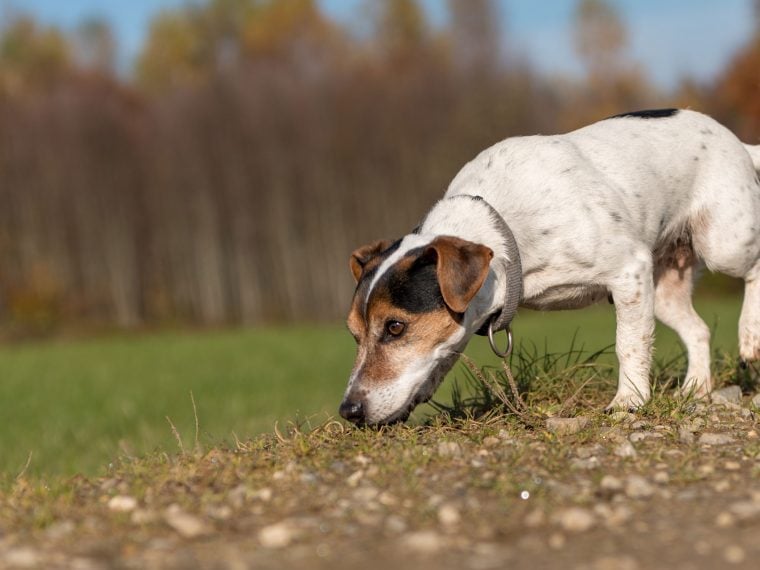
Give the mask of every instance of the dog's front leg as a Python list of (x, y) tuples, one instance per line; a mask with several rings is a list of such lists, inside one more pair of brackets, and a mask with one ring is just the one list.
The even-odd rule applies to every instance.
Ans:
[(654, 324), (654, 292), (652, 256), (647, 250), (639, 250), (635, 255), (627, 259), (623, 267), (611, 280), (608, 286), (613, 298), (616, 311), (617, 324), (616, 329), (616, 352), (619, 362), (619, 379), (617, 393), (607, 409), (635, 409), (647, 402), (650, 396), (649, 372), (651, 365)]

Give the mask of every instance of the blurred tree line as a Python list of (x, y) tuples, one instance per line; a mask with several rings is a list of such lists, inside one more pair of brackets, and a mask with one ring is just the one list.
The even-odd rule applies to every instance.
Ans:
[(501, 28), (497, 2), (490, 0), (448, 0), (446, 25), (433, 27), (417, 0), (366, 1), (357, 27), (345, 28), (324, 16), (316, 0), (209, 0), (164, 12), (155, 19), (132, 76), (125, 79), (115, 72), (117, 46), (107, 24), (93, 19), (68, 35), (18, 14), (0, 29), (0, 322), (16, 331), (43, 331), (63, 322), (133, 325), (169, 322), (212, 324), (334, 319), (343, 315), (354, 287), (347, 268), (348, 253), (362, 242), (406, 233), (443, 191), (457, 170), (483, 148), (507, 136), (563, 131), (624, 110), (665, 105), (690, 106), (715, 115), (748, 141), (760, 137), (760, 29), (713, 84), (703, 86), (685, 78), (676, 92), (663, 93), (627, 58), (625, 25), (611, 5), (603, 0), (577, 1), (575, 46), (587, 69), (585, 78), (547, 77), (533, 71)]

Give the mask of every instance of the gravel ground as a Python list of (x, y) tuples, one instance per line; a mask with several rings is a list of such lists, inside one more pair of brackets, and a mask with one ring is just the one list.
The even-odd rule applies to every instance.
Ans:
[(735, 386), (717, 392), (712, 403), (692, 403), (686, 408), (664, 408), (657, 414), (591, 414), (582, 418), (553, 418), (531, 428), (512, 415), (415, 427), (397, 426), (380, 430), (360, 430), (331, 421), (312, 432), (265, 436), (230, 449), (215, 449), (172, 457), (164, 454), (121, 462), (102, 479), (77, 478), (52, 484), (20, 478), (0, 492), (0, 568), (221, 568), (474, 568), (572, 568), (593, 570), (757, 568), (760, 560), (760, 440), (756, 405)]

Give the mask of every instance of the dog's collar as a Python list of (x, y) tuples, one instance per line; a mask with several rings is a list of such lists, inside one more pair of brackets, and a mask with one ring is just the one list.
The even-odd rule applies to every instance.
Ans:
[(483, 201), (490, 211), (492, 220), (502, 237), (504, 249), (508, 258), (500, 257), (495, 262), (501, 264), (505, 276), (502, 306), (500, 310), (490, 315), (486, 321), (476, 333), (482, 336), (487, 336), (490, 325), (492, 332), (508, 330), (515, 315), (522, 299), (523, 287), (523, 278), (519, 250), (513, 234), (507, 223), (495, 208), (494, 208), (484, 200)]

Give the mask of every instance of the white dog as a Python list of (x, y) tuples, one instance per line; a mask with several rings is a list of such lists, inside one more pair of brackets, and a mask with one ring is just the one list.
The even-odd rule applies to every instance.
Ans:
[(649, 375), (655, 317), (675, 330), (687, 348), (689, 364), (682, 390), (702, 396), (711, 392), (709, 329), (693, 308), (691, 298), (693, 281), (699, 265), (745, 280), (745, 297), (739, 325), (740, 356), (748, 361), (760, 358), (760, 185), (756, 170), (760, 169), (760, 148), (743, 145), (730, 131), (705, 115), (687, 110), (664, 109), (616, 116), (564, 135), (510, 138), (484, 151), (457, 174), (445, 194), (414, 232), (395, 242), (377, 242), (354, 251), (350, 262), (357, 286), (347, 324), (358, 344), (357, 359), (340, 410), (342, 417), (357, 423), (377, 424), (405, 420), (415, 405), (429, 399), (474, 333), (506, 329), (517, 305), (540, 309), (576, 309), (608, 298), (614, 302), (617, 318), (616, 351), (620, 366), (618, 390), (609, 407), (629, 409), (643, 405), (650, 396)]

